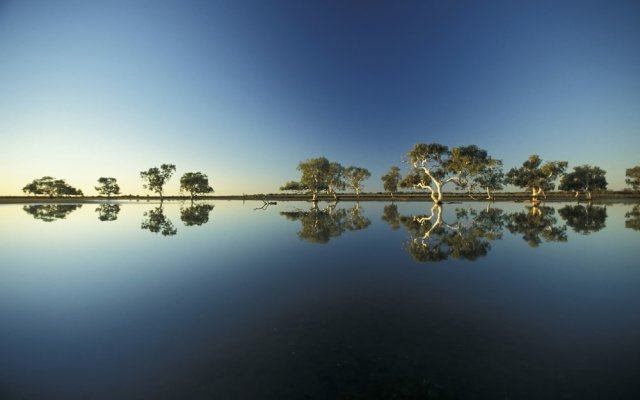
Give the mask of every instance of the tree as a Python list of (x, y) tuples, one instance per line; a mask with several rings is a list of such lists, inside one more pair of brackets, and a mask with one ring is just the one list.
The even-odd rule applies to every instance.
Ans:
[(602, 191), (607, 189), (607, 181), (605, 177), (606, 172), (597, 166), (583, 165), (581, 166), (573, 167), (573, 172), (568, 173), (561, 178), (559, 189), (567, 191), (574, 191), (577, 198), (581, 192), (586, 193), (588, 199), (592, 199), (592, 191)]
[(383, 175), (381, 179), (383, 183), (383, 187), (385, 191), (389, 192), (392, 198), (394, 197), (394, 193), (397, 193), (401, 175), (400, 174), (400, 168), (396, 166), (392, 166), (387, 174)]
[(545, 195), (545, 191), (553, 190), (555, 187), (555, 182), (559, 176), (563, 175), (568, 165), (567, 161), (549, 161), (542, 165), (542, 159), (537, 155), (531, 155), (523, 164), (520, 168), (512, 168), (507, 174), (506, 182), (521, 188), (525, 188), (532, 191), (532, 203), (539, 204), (538, 197), (541, 194)]
[(148, 189), (159, 194), (161, 201), (163, 200), (163, 188), (166, 183), (171, 177), (176, 170), (176, 166), (172, 164), (162, 164), (159, 168), (155, 167), (151, 168), (146, 171), (141, 171), (140, 174), (141, 178), (145, 183), (143, 184), (143, 188)]
[(71, 186), (63, 180), (54, 178), (49, 176), (47, 176), (37, 179), (35, 179), (24, 187), (22, 189), (24, 193), (30, 193), (36, 195), (48, 195), (49, 197), (60, 196), (83, 196), (82, 191)]
[(200, 172), (187, 172), (181, 177), (180, 182), (180, 190), (189, 192), (191, 197), (191, 201), (193, 201), (196, 194), (204, 194), (214, 192), (213, 188), (209, 184), (207, 175)]
[(344, 180), (345, 176), (345, 169), (340, 163), (334, 162), (330, 162), (328, 170), (325, 176), (326, 189), (325, 189), (327, 193), (333, 196), (335, 201), (338, 201), (337, 194), (337, 190), (345, 190), (346, 184)]
[(481, 149), (474, 145), (455, 147), (449, 150), (447, 146), (438, 143), (430, 144), (420, 144), (415, 145), (407, 155), (407, 161), (410, 167), (410, 172), (400, 181), (400, 186), (425, 189), (429, 191), (431, 199), (437, 204), (442, 204), (442, 189), (447, 183), (452, 182), (461, 187), (466, 187), (470, 179), (478, 174), (490, 159), (486, 151)]
[(630, 186), (631, 186), (632, 189), (636, 191), (640, 191), (640, 166), (636, 166), (625, 170), (627, 171), (626, 172), (626, 176), (625, 183)]
[(474, 185), (476, 185), (486, 190), (487, 194), (487, 200), (493, 200), (492, 192), (502, 190), (505, 179), (504, 173), (502, 169), (502, 161), (489, 158), (486, 163), (473, 180)]
[(118, 184), (116, 179), (111, 177), (102, 177), (97, 180), (100, 186), (96, 186), (95, 189), (101, 195), (105, 195), (109, 197), (113, 194), (115, 195), (120, 194), (120, 188)]
[[(328, 190), (327, 178), (330, 174), (332, 169), (331, 164), (325, 157), (320, 157), (318, 158), (308, 159), (299, 163), (297, 168), (302, 174), (300, 181), (290, 181), (280, 188), (280, 190), (285, 190), (304, 191), (312, 195), (312, 201), (317, 202), (317, 196), (320, 191)], [(333, 182), (334, 186), (337, 182)]]
[(353, 166), (349, 166), (344, 170), (344, 175), (350, 187), (353, 188), (356, 193), (357, 198), (359, 199), (359, 194), (362, 189), (362, 182), (367, 179), (371, 176), (370, 172), (365, 168)]

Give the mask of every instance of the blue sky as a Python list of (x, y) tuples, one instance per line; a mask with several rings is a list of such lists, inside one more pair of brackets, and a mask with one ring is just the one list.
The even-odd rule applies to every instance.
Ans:
[(168, 186), (168, 193), (178, 193), (179, 175), (192, 170), (207, 173), (217, 194), (274, 193), (283, 182), (297, 178), (296, 164), (306, 158), (323, 156), (346, 165), (361, 165), (373, 172), (364, 189), (381, 191), (380, 177), (392, 165), (400, 165), (402, 157), (416, 142), (439, 142), (450, 146), (476, 144), (509, 167), (520, 165), (533, 152), (548, 160), (568, 160), (571, 166), (590, 163), (606, 169), (611, 189), (624, 188), (624, 169), (640, 164), (640, 3), (636, 1), (501, 1), (199, 1), (0, 1), (0, 194), (20, 194), (24, 184), (44, 175), (57, 176), (91, 194), (99, 176), (116, 176), (124, 193), (144, 194), (138, 172), (161, 163), (176, 163), (177, 173)]

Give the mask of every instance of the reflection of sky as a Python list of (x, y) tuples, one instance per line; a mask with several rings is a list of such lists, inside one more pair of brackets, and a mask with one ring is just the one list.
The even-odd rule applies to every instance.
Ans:
[[(113, 382), (127, 382), (135, 373), (137, 384), (154, 375), (159, 379), (178, 379), (181, 373), (171, 367), (177, 365), (186, 372), (206, 359), (213, 364), (236, 335), (251, 337), (252, 326), (280, 327), (276, 323), (293, 312), (304, 312), (310, 307), (324, 312), (329, 305), (340, 310), (361, 302), (372, 310), (413, 310), (413, 314), (432, 313), (431, 318), (446, 335), (451, 320), (481, 335), (498, 328), (516, 343), (521, 341), (553, 351), (571, 360), (573, 351), (597, 362), (601, 350), (624, 358), (638, 354), (637, 340), (640, 273), (637, 268), (637, 232), (624, 228), (624, 214), (632, 206), (608, 205), (606, 229), (584, 236), (569, 230), (567, 243), (542, 243), (539, 248), (530, 248), (520, 235), (505, 233), (502, 240), (491, 241), (492, 251), (475, 262), (453, 260), (437, 263), (415, 263), (401, 246), (408, 236), (403, 228), (393, 231), (381, 218), (383, 203), (362, 203), (363, 214), (373, 222), (368, 229), (344, 233), (324, 245), (311, 244), (298, 239), (299, 222), (280, 217), (279, 211), (309, 208), (309, 203), (281, 203), (264, 211), (253, 211), (254, 203), (217, 202), (206, 225), (187, 228), (180, 222), (179, 204), (165, 203), (164, 212), (178, 230), (177, 236), (166, 237), (140, 229), (143, 213), (158, 204), (124, 204), (116, 222), (99, 222), (95, 204), (86, 204), (63, 220), (48, 223), (35, 220), (18, 206), (0, 205), (0, 326), (9, 327), (0, 331), (0, 376), (13, 384), (7, 390), (51, 390), (74, 382), (74, 390), (98, 390), (106, 397), (119, 394)], [(425, 203), (398, 203), (399, 214), (427, 213), (431, 205)], [(455, 207), (485, 208), (483, 203), (444, 205), (444, 221), (453, 223)], [(526, 210), (523, 204), (495, 204), (509, 213)], [(338, 207), (351, 208), (352, 203), (340, 203)]]
[[(612, 189), (622, 189), (624, 169), (637, 163), (640, 56), (638, 52), (640, 8), (634, 1), (582, 2), (537, 1), (527, 4), (508, 2), (380, 2), (364, 6), (359, 2), (302, 2), (286, 0), (262, 4), (231, 1), (201, 2), (44, 2), (3, 1), (0, 10), (0, 194), (18, 194), (26, 183), (45, 174), (63, 178), (89, 195), (101, 175), (117, 177), (124, 193), (143, 193), (138, 172), (165, 162), (177, 163), (178, 175), (191, 170), (207, 172), (218, 194), (273, 192), (284, 182), (296, 177), (299, 160), (322, 155), (342, 163), (366, 166), (373, 173), (366, 190), (381, 190), (379, 177), (417, 142), (442, 142), (451, 146), (476, 143), (510, 167), (518, 165), (530, 154), (539, 153), (545, 160), (566, 159), (573, 165), (592, 163), (607, 169)], [(178, 179), (171, 180), (168, 193), (178, 192)]]

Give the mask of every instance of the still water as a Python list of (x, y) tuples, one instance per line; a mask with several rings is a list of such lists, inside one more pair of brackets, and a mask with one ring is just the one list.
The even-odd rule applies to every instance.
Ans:
[(582, 205), (557, 202), (535, 209), (520, 203), (461, 203), (432, 208), (430, 203), (356, 203), (319, 204), (284, 202), (257, 210), (258, 204), (235, 202), (154, 204), (145, 202), (116, 204), (0, 205), (0, 399), (531, 399), (640, 398), (640, 206), (632, 204)]

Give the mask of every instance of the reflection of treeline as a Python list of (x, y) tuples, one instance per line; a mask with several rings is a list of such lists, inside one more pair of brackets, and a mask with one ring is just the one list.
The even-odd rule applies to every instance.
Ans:
[(27, 205), (23, 207), (24, 211), (31, 215), (36, 219), (48, 222), (52, 222), (60, 219), (64, 219), (71, 213), (77, 209), (81, 208), (82, 205), (78, 204), (42, 204), (40, 205)]
[(300, 239), (313, 243), (328, 243), (332, 238), (337, 237), (346, 231), (353, 231), (365, 229), (371, 224), (370, 219), (366, 218), (363, 214), (362, 208), (357, 204), (349, 210), (342, 208), (338, 209), (333, 204), (323, 209), (318, 208), (317, 203), (313, 203), (312, 209), (308, 210), (284, 211), (279, 214), (292, 221), (297, 221), (301, 223), (301, 230), (297, 233)]

